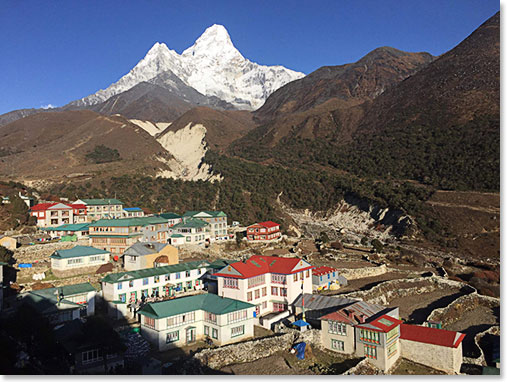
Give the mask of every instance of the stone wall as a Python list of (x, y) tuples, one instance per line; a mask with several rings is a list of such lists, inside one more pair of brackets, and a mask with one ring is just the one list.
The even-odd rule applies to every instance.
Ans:
[(381, 275), (387, 273), (388, 269), (386, 265), (382, 264), (381, 266), (373, 267), (366, 267), (354, 269), (344, 269), (339, 273), (348, 280), (358, 279), (360, 278), (371, 277)]
[(438, 289), (447, 289), (451, 288), (455, 289), (468, 288), (474, 293), (475, 289), (462, 282), (455, 281), (436, 276), (430, 277), (421, 277), (409, 279), (400, 279), (383, 282), (368, 290), (352, 292), (340, 296), (355, 299), (360, 299), (366, 302), (383, 305), (388, 305), (393, 299), (406, 296), (412, 296), (431, 292)]
[(443, 327), (447, 326), (460, 319), (465, 312), (483, 307), (495, 308), (500, 306), (500, 299), (498, 298), (481, 295), (476, 292), (460, 297), (447, 306), (443, 308), (436, 309), (429, 315), (428, 320), (437, 321), (441, 321), (442, 323)]
[(268, 357), (279, 351), (288, 351), (294, 343), (303, 341), (308, 343), (312, 346), (320, 347), (320, 331), (313, 329), (301, 333), (294, 330), (281, 335), (229, 345), (213, 349), (205, 349), (195, 354), (193, 358), (189, 361), (188, 370), (193, 369), (198, 373), (204, 367), (208, 367), (214, 369), (219, 369), (225, 366), (233, 364), (251, 362), (263, 358)]
[(406, 359), (448, 373), (459, 373), (462, 361), (462, 346), (461, 344), (456, 348), (441, 346), (409, 340), (400, 339), (401, 356)]

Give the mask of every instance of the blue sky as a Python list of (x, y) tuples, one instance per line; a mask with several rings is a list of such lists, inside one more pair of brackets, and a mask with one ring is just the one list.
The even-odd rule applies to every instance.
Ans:
[(379, 46), (390, 46), (407, 51), (424, 51), (439, 55), (451, 49), (500, 9), (499, 0), (388, 0), (240, 1), (173, 0), (63, 1), (1, 0), (0, 11), (0, 74), (0, 114), (20, 108), (39, 107), (49, 104), (60, 106), (106, 87), (128, 72), (146, 53), (155, 42), (164, 42), (179, 53), (192, 44), (208, 26), (217, 23), (226, 27), (236, 48), (246, 57), (255, 62), (268, 65), (279, 64), (308, 74), (323, 65), (338, 65), (355, 61)]

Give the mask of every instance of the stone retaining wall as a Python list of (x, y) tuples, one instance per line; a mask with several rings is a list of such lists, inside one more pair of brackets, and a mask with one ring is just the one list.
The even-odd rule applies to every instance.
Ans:
[(380, 266), (372, 267), (368, 267), (353, 269), (346, 269), (342, 270), (340, 274), (349, 280), (376, 276), (384, 274), (388, 272), (388, 268), (384, 263)]
[(444, 327), (453, 323), (461, 318), (462, 314), (468, 311), (476, 309), (482, 306), (493, 308), (499, 306), (500, 306), (500, 299), (498, 298), (481, 295), (474, 291), (473, 293), (459, 297), (446, 307), (436, 309), (428, 316), (428, 320), (435, 321), (441, 321)]
[(410, 296), (432, 292), (437, 289), (452, 288), (459, 288), (468, 287), (472, 293), (475, 289), (462, 282), (447, 279), (437, 276), (430, 277), (422, 277), (407, 279), (400, 279), (383, 282), (366, 291), (357, 291), (348, 293), (340, 296), (345, 298), (359, 299), (373, 304), (388, 305), (393, 299), (406, 296)]
[(193, 370), (198, 373), (206, 367), (214, 369), (219, 369), (228, 365), (240, 363), (252, 362), (262, 358), (268, 357), (279, 351), (288, 351), (293, 344), (297, 342), (304, 341), (308, 343), (312, 346), (320, 347), (320, 331), (315, 329), (300, 332), (292, 330), (287, 333), (281, 335), (229, 345), (213, 349), (205, 349), (195, 354), (193, 358), (189, 361), (188, 370)]

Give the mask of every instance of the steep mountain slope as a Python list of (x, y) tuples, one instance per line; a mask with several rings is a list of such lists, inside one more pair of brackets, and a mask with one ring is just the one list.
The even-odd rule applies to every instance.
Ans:
[[(412, 179), (444, 188), (497, 190), (499, 185), (499, 14), (496, 14), (456, 47), (403, 81), (389, 88), (372, 100), (350, 106), (353, 98), (338, 100), (333, 99), (307, 110), (267, 122), (233, 144), (230, 152), (252, 160), (277, 162), (286, 165), (318, 165), (376, 178)], [(294, 91), (295, 99), (273, 96), (278, 102), (266, 102), (267, 109), (260, 117), (288, 108), (304, 109), (300, 94)], [(304, 99), (319, 100), (320, 87), (315, 87)], [(375, 87), (370, 87), (370, 94), (375, 94)]]
[(254, 128), (254, 124), (251, 113), (244, 111), (223, 111), (215, 110), (205, 107), (196, 107), (182, 115), (163, 131), (156, 139), (160, 139), (169, 132), (175, 132), (189, 125), (194, 125), (198, 124), (203, 125), (206, 129), (206, 134), (205, 136), (207, 145), (212, 149), (221, 151), (226, 148), (230, 143), (244, 135)]
[(262, 107), (254, 113), (257, 119), (267, 121), (272, 120), (280, 116), (308, 110), (334, 98), (345, 101), (353, 99), (360, 101), (372, 99), (381, 94), (388, 88), (410, 76), (432, 61), (434, 57), (428, 53), (413, 53), (405, 52), (389, 47), (382, 47), (372, 51), (358, 61), (354, 63), (337, 66), (328, 66), (320, 68), (303, 78), (292, 82), (279, 89), (270, 96)]
[(235, 144), (234, 152), (238, 154), (246, 151), (253, 152), (277, 145), (283, 139), (324, 139), (339, 142), (346, 142), (350, 140), (354, 130), (363, 116), (367, 103), (398, 83), (430, 63), (435, 58), (427, 53), (410, 53), (387, 47), (383, 47), (374, 50), (355, 63), (330, 67), (323, 67), (303, 78), (287, 84), (273, 93), (261, 108), (254, 112), (254, 120), (261, 126)]
[[(338, 160), (361, 174), (392, 175), (396, 177), (407, 177), (447, 188), (499, 190), (500, 148), (500, 14), (497, 13), (457, 46), (416, 74), (375, 99), (362, 120), (354, 137), (354, 145)], [(357, 158), (367, 158), (359, 163)], [(353, 166), (353, 161), (359, 165)]]
[(202, 107), (197, 107), (187, 112), (172, 123), (163, 131), (156, 136), (158, 141), (175, 159), (167, 163), (171, 167), (171, 171), (164, 172), (163, 176), (189, 180), (212, 180), (219, 179), (219, 175), (213, 175), (211, 166), (205, 162), (205, 155), (210, 148), (216, 151), (222, 151), (234, 140), (242, 136), (252, 129), (254, 125), (252, 119), (251, 113), (244, 111), (220, 111)]
[[(153, 176), (169, 167), (164, 163), (172, 158), (156, 140), (142, 129), (121, 117), (105, 117), (91, 111), (67, 111), (65, 112), (39, 113), (11, 123), (0, 128), (0, 151), (5, 151), (0, 158), (0, 178), (39, 181), (49, 183), (77, 177), (93, 178), (92, 177), (102, 178), (114, 175), (142, 173)], [(99, 164), (87, 158), (87, 154), (94, 151), (96, 147), (101, 145), (118, 150), (121, 160)]]
[(234, 105), (239, 108), (250, 109), (257, 109), (272, 92), (290, 81), (303, 77), (304, 73), (298, 73), (280, 66), (265, 66), (256, 64), (244, 58), (234, 46), (226, 29), (220, 25), (213, 25), (207, 29), (196, 41), (192, 46), (187, 49), (180, 55), (162, 43), (156, 43), (142, 60), (127, 74), (106, 89), (77, 101), (70, 103), (75, 106), (87, 106), (103, 102), (113, 96), (129, 89), (141, 82), (148, 81), (166, 71), (171, 72), (189, 86), (206, 96), (215, 96)]

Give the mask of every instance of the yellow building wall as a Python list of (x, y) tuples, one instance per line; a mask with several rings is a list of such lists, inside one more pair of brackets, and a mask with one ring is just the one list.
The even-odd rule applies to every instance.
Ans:
[(145, 262), (142, 267), (149, 268), (154, 267), (154, 261), (160, 256), (164, 256), (164, 255), (168, 257), (168, 265), (173, 265), (179, 263), (179, 259), (178, 250), (176, 247), (169, 245), (165, 246), (160, 252), (155, 254), (143, 256), (143, 259)]

